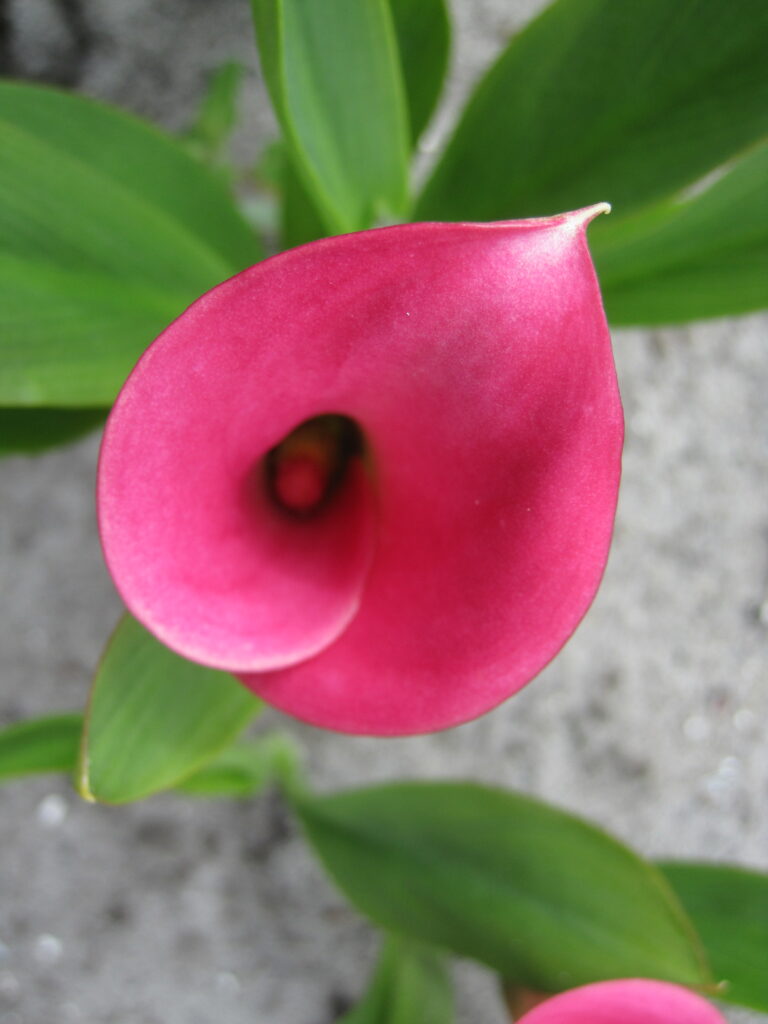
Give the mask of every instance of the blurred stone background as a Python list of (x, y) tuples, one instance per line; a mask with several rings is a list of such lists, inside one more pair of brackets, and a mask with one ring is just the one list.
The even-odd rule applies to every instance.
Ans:
[[(560, 657), (525, 692), (482, 720), (438, 736), (391, 741), (345, 738), (312, 730), (268, 711), (262, 727), (284, 727), (306, 746), (316, 786), (327, 789), (375, 779), (460, 776), (518, 787), (588, 816), (652, 856), (719, 859), (768, 868), (768, 748), (766, 744), (768, 601), (768, 358), (765, 318), (757, 316), (672, 330), (616, 332), (615, 348), (628, 425), (623, 487), (614, 547), (605, 583), (585, 623)], [(122, 809), (86, 806), (63, 780), (36, 779), (0, 789), (0, 1021), (5, 1024), (330, 1024), (362, 989), (376, 948), (372, 931), (336, 894), (275, 797), (240, 803), (191, 802), (168, 795)], [(57, 452), (0, 464), (0, 561), (2, 580), (0, 722), (83, 705), (93, 664), (121, 609), (100, 559), (92, 505), (97, 438)], [(252, 161), (275, 130), (256, 67), (246, 0), (0, 0), (0, 62), (3, 74), (58, 83), (117, 103), (175, 129), (189, 121), (211, 70), (233, 57), (250, 67), (235, 146), (239, 161)], [(471, 83), (507, 38), (541, 6), (540, 0), (452, 0), (457, 25), (452, 85), (424, 148), (435, 148)], [(504, 1024), (492, 977), (480, 968), (462, 964), (457, 970), (461, 1024)], [(760, 1016), (734, 1013), (732, 1021), (760, 1021)]]

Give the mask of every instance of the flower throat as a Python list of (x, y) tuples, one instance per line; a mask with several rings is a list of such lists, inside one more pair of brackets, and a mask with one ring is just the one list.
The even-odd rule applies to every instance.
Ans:
[(344, 481), (350, 460), (363, 454), (363, 439), (360, 429), (352, 419), (340, 414), (324, 414), (304, 421), (267, 453), (263, 462), (266, 487), (272, 499), (283, 511), (300, 518), (308, 518), (319, 512), (330, 503)]

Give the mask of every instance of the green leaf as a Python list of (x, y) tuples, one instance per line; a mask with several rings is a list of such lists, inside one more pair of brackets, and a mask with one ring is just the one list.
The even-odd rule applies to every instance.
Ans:
[(289, 737), (281, 734), (271, 734), (252, 741), (240, 743), (228, 747), (202, 768), (179, 783), (176, 788), (188, 795), (203, 797), (217, 797), (245, 798), (256, 795), (273, 782), (287, 780), (289, 784), (299, 775), (299, 758), (297, 749)]
[(728, 866), (670, 862), (662, 864), (661, 868), (690, 916), (702, 939), (713, 969), (715, 980), (728, 982), (725, 990), (717, 994), (718, 998), (768, 1013), (768, 874)]
[(8, 727), (0, 732), (0, 780), (31, 774), (72, 772), (76, 761), (82, 726), (82, 716), (77, 714), (60, 714), (53, 716), (22, 722)]
[(182, 145), (137, 119), (84, 98), (45, 88), (0, 82), (0, 401), (5, 406), (96, 407), (110, 404), (129, 370), (154, 336), (202, 292), (260, 258), (263, 251), (219, 180), (184, 151)]
[(378, 214), (402, 212), (407, 200), (408, 138), (407, 113), (392, 20), (386, 0), (325, 0), (322, 4), (300, 0), (251, 0), (263, 73), (296, 168), (318, 206), (330, 231), (341, 232), (367, 228)]
[(441, 93), (447, 68), (450, 48), (451, 28), (449, 15), (443, 0), (389, 0), (400, 58), (408, 105), (412, 140), (416, 141), (430, 120)]
[(417, 219), (493, 219), (550, 214), (608, 200), (618, 214), (668, 196), (726, 161), (768, 132), (768, 77), (765, 73), (765, 54), (768, 47), (768, 6), (761, 0), (684, 0), (646, 0), (642, 3), (618, 3), (614, 0), (558, 0), (516, 37), (476, 90), (453, 137), (417, 206)]
[(106, 416), (106, 410), (90, 409), (79, 410), (42, 408), (36, 409), (12, 408), (0, 408), (0, 455), (19, 453), (36, 453), (46, 448), (75, 440), (100, 425)]
[(95, 677), (86, 718), (78, 768), (78, 789), (84, 798), (112, 804), (134, 801), (174, 786), (219, 754), (261, 709), (261, 702), (230, 675), (189, 662), (162, 645), (128, 614), (120, 622), (107, 647)]
[(449, 979), (442, 960), (433, 950), (388, 935), (384, 940), (379, 960), (366, 995), (353, 1010), (342, 1018), (339, 1024), (450, 1024), (454, 1019), (453, 998)]
[[(447, 66), (450, 40), (450, 22), (443, 0), (389, 0), (409, 108), (411, 132), (414, 143), (428, 122), (440, 94)], [(284, 249), (324, 237), (328, 230), (316, 203), (296, 169), (288, 148), (283, 146), (281, 176), (281, 242)]]
[[(299, 751), (287, 735), (271, 734), (250, 742), (237, 743), (227, 747), (190, 775), (181, 779), (173, 789), (188, 796), (242, 798), (258, 795), (268, 785), (278, 781), (289, 789), (296, 786), (300, 776)], [(80, 754), (84, 721), (83, 714), (72, 713), (28, 720), (0, 729), (0, 781), (40, 773), (62, 773), (74, 775)]]
[(575, 817), (523, 796), (477, 785), (456, 783), (403, 783), (356, 790), (328, 797), (296, 798), (296, 805), (309, 838), (332, 876), (353, 903), (380, 926), (486, 963), (510, 982), (552, 992), (601, 979), (648, 976), (690, 985), (706, 985), (709, 976), (691, 926), (659, 872), (609, 836)]
[(295, 168), (291, 155), (286, 147), (283, 152), (283, 159), (281, 173), (281, 241), (283, 249), (297, 246), (324, 237), (327, 233), (326, 227), (314, 201)]
[(614, 324), (657, 324), (681, 322), (699, 318), (739, 314), (768, 307), (768, 145), (763, 145), (737, 162), (704, 191), (689, 198), (663, 204), (623, 220), (606, 219), (591, 232), (590, 243), (598, 271), (609, 318)]
[(190, 297), (123, 280), (116, 275), (87, 270), (60, 267), (0, 252), (0, 401), (12, 406), (109, 406), (142, 351), (165, 326), (186, 307)]
[(237, 104), (245, 68), (235, 60), (223, 64), (212, 73), (195, 119), (192, 124), (182, 136), (191, 152), (208, 163), (215, 164), (220, 158), (222, 149), (228, 140), (235, 125), (237, 113)]

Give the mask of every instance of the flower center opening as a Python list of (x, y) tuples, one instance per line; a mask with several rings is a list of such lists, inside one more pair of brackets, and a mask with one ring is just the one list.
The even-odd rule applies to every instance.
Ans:
[(267, 453), (263, 464), (267, 490), (272, 500), (284, 511), (301, 518), (311, 517), (330, 502), (343, 483), (350, 460), (363, 454), (364, 444), (361, 430), (352, 419), (340, 414), (324, 414), (303, 422)]

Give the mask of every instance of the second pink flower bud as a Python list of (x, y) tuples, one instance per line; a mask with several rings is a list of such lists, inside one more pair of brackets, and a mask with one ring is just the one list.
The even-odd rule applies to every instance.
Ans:
[(603, 982), (568, 991), (545, 1001), (519, 1019), (519, 1024), (727, 1024), (722, 1015), (708, 1002), (684, 988), (672, 984), (642, 979)]

